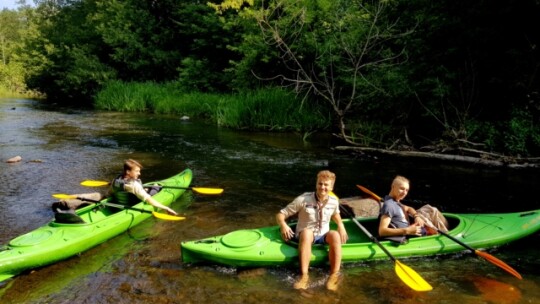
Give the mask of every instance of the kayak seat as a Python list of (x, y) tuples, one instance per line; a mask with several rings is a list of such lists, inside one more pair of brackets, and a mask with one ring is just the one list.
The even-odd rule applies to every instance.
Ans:
[(59, 209), (55, 212), (55, 221), (58, 223), (79, 224), (84, 223), (86, 222), (73, 211), (72, 210), (66, 211)]
[[(56, 202), (51, 205), (52, 209), (54, 213), (56, 223), (66, 223), (70, 224), (81, 223), (86, 223), (83, 219), (75, 213), (75, 208), (71, 208), (66, 201), (59, 201), (61, 202)], [(88, 205), (88, 203), (84, 203), (75, 207), (78, 208), (83, 207)]]

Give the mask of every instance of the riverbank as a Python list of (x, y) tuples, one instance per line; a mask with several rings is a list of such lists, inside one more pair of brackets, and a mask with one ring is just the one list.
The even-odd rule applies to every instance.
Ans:
[(126, 112), (148, 112), (162, 114), (174, 114), (182, 116), (202, 118), (220, 126), (241, 130), (293, 131), (308, 134), (316, 131), (329, 129), (331, 125), (331, 118), (324, 106), (316, 106), (307, 103), (292, 93), (278, 88), (259, 89), (255, 91), (231, 94), (225, 94), (194, 92), (183, 92), (176, 87), (174, 83), (164, 84), (148, 83), (128, 83), (115, 81), (110, 83), (97, 94), (94, 105), (96, 109)]
[[(277, 88), (264, 88), (253, 91), (228, 94), (221, 93), (183, 92), (176, 83), (132, 82), (111, 81), (95, 96), (93, 104), (94, 108), (107, 111), (152, 113), (177, 115), (183, 121), (191, 118), (205, 120), (210, 124), (237, 130), (280, 132), (296, 132), (301, 134), (304, 140), (318, 132), (332, 133), (334, 130), (332, 110), (326, 105), (302, 99), (290, 91)], [(391, 141), (396, 135), (391, 128), (377, 120), (371, 120), (358, 117), (354, 120), (349, 121), (350, 134), (336, 134), (336, 138), (343, 139), (335, 145), (349, 144), (349, 146), (337, 146), (336, 150), (349, 151), (356, 154), (398, 156), (403, 157), (428, 158), (478, 164), (488, 166), (523, 168), (540, 168), (540, 158), (533, 154), (522, 158), (520, 154), (498, 153), (484, 144), (461, 140), (454, 142), (441, 139), (431, 141), (439, 144), (416, 147), (411, 144), (386, 146), (385, 142), (398, 142)], [(17, 94), (0, 89), (0, 96)], [(30, 98), (18, 95), (14, 98)]]

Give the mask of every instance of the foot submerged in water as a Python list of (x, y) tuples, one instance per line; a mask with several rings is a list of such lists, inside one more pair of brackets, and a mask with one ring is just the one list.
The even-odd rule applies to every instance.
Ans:
[(326, 284), (326, 288), (331, 291), (336, 291), (338, 288), (343, 278), (342, 277), (341, 273), (337, 272), (337, 273), (330, 274), (330, 276), (329, 276)]
[(298, 280), (294, 283), (294, 289), (304, 289), (304, 290), (308, 288), (309, 282), (309, 276), (307, 275), (301, 275)]

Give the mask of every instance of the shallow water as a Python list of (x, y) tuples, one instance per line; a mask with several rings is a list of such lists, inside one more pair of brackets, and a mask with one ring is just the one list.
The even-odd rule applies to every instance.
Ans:
[[(188, 192), (171, 206), (188, 218), (183, 222), (173, 222), (151, 219), (123, 234), (73, 258), (23, 274), (0, 284), (0, 303), (270, 303), (281, 302), (304, 303), (413, 303), (531, 303), (540, 301), (539, 234), (490, 252), (518, 270), (525, 278), (520, 281), (474, 255), (464, 254), (402, 261), (422, 275), (435, 289), (427, 293), (416, 293), (405, 287), (395, 275), (393, 262), (385, 260), (367, 263), (347, 264), (343, 267), (344, 279), (337, 293), (324, 290), (327, 267), (312, 268), (310, 289), (302, 293), (291, 288), (298, 269), (281, 267), (245, 271), (214, 265), (183, 265), (180, 259), (179, 242), (225, 233), (239, 229), (273, 225), (275, 213), (297, 195), (313, 189), (316, 171), (328, 168), (337, 173), (336, 193), (342, 197), (358, 195), (355, 184), (363, 184), (380, 195), (387, 193), (390, 181), (395, 174), (402, 174), (412, 179), (410, 198), (431, 204), (449, 212), (513, 212), (539, 208), (538, 199), (531, 190), (537, 188), (540, 181), (536, 170), (503, 170), (445, 163), (404, 159), (362, 158), (330, 151), (332, 137), (319, 135), (306, 144), (296, 134), (274, 134), (230, 131), (199, 122), (181, 121), (176, 117), (158, 115), (88, 111), (45, 107), (30, 100), (2, 99), (0, 103), (0, 201), (0, 244), (47, 223), (53, 216), (50, 206), (53, 193), (77, 193), (107, 190), (83, 187), (78, 184), (85, 179), (109, 180), (119, 173), (123, 159), (134, 158), (144, 163), (142, 180), (149, 181), (170, 176), (189, 166), (194, 172), (193, 185), (225, 188), (225, 194), (217, 197), (199, 195)], [(17, 155), (23, 158), (21, 163), (8, 164), (3, 161)]]

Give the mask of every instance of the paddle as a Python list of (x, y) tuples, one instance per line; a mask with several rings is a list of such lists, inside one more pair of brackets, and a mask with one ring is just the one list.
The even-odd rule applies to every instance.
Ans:
[[(455, 242), (466, 248), (472, 252), (504, 270), (516, 277), (522, 280), (522, 276), (515, 270), (510, 266), (504, 262), (488, 253), (475, 249), (466, 244), (445, 232), (441, 230), (434, 226), (430, 225), (430, 228), (436, 229), (439, 233), (449, 238)], [(368, 189), (360, 185), (357, 185), (358, 188), (379, 202), (383, 199)]]
[(432, 286), (428, 283), (417, 273), (412, 269), (399, 261), (380, 243), (378, 239), (371, 234), (364, 226), (357, 221), (355, 217), (348, 212), (344, 207), (340, 205), (341, 210), (348, 215), (361, 230), (375, 243), (384, 251), (395, 264), (395, 271), (398, 276), (405, 284), (411, 288), (416, 291), (428, 291), (432, 290)]
[[(220, 188), (193, 187), (168, 186), (164, 185), (155, 185), (162, 188), (178, 189), (182, 189), (191, 190), (195, 192), (200, 194), (213, 195), (217, 195), (221, 194), (224, 190)], [(82, 186), (95, 187), (105, 186), (110, 185), (110, 182), (105, 181), (93, 180), (86, 180), (80, 183)], [(148, 184), (146, 185), (142, 185), (145, 186), (154, 186), (149, 184)]]
[(94, 200), (82, 197), (79, 197), (75, 195), (63, 194), (53, 194), (52, 196), (58, 199), (78, 199), (84, 201), (92, 202), (98, 204), (109, 206), (116, 208), (133, 210), (145, 213), (151, 213), (154, 217), (165, 220), (169, 220), (173, 221), (184, 220), (185, 217), (174, 216), (144, 209), (112, 203), (101, 201)]

